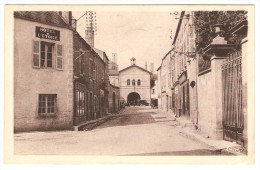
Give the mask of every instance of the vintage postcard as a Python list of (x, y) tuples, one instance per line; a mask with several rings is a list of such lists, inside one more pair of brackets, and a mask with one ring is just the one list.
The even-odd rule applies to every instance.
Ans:
[(238, 164), (252, 164), (254, 160), (254, 75), (254, 57), (254, 5), (5, 5), (5, 140), (5, 162), (10, 163), (119, 163), (149, 163)]

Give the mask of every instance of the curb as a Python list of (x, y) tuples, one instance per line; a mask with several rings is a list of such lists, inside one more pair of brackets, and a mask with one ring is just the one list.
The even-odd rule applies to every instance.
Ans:
[(94, 120), (89, 121), (81, 124), (77, 126), (74, 126), (74, 131), (84, 131), (91, 130), (100, 125), (104, 123), (113, 117), (117, 115), (111, 114), (109, 115), (108, 115), (104, 117)]

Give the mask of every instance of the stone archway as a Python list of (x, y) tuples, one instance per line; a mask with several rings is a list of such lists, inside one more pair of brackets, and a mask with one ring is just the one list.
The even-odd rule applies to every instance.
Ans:
[(137, 92), (132, 92), (128, 94), (127, 98), (127, 102), (131, 105), (138, 105), (140, 101), (141, 97), (140, 96)]

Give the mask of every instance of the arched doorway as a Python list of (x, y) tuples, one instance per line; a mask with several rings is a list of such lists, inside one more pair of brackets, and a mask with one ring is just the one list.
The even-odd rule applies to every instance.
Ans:
[(133, 105), (138, 105), (140, 101), (140, 95), (139, 94), (135, 92), (132, 92), (128, 94), (127, 99), (128, 104)]

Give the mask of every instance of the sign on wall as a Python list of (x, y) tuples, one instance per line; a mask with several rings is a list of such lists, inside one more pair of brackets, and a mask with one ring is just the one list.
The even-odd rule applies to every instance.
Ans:
[(58, 41), (60, 41), (60, 31), (48, 28), (40, 27), (36, 26), (36, 31), (35, 29), (36, 35), (36, 37), (41, 38), (53, 40)]

